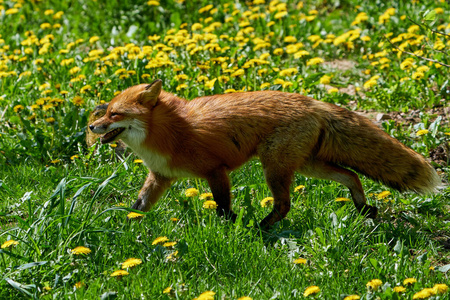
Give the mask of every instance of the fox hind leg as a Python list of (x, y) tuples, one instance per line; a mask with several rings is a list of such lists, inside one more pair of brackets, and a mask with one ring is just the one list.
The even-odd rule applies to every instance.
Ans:
[(302, 168), (299, 172), (304, 175), (310, 177), (314, 177), (319, 179), (332, 180), (337, 182), (347, 187), (350, 191), (355, 207), (361, 214), (374, 219), (377, 215), (377, 208), (373, 206), (367, 205), (363, 188), (357, 174), (349, 170), (328, 162), (320, 161), (310, 161), (307, 165)]
[(217, 212), (219, 216), (223, 216), (228, 219), (230, 219), (234, 222), (238, 216), (232, 211), (231, 204), (230, 185), (230, 181), (225, 169), (221, 168), (210, 173), (206, 178), (211, 189), (213, 196), (214, 200), (217, 204)]

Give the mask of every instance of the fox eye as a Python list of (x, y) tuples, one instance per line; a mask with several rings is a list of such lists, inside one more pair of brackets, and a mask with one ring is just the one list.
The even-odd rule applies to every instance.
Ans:
[(111, 117), (117, 116), (119, 114), (115, 112), (112, 112), (111, 115)]

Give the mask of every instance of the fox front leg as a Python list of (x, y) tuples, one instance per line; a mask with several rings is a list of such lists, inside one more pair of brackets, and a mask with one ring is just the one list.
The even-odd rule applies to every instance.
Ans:
[(150, 171), (143, 186), (140, 191), (137, 201), (133, 204), (132, 208), (138, 210), (145, 212), (149, 210), (159, 199), (162, 195), (170, 186), (173, 180), (173, 179), (165, 177), (159, 174)]

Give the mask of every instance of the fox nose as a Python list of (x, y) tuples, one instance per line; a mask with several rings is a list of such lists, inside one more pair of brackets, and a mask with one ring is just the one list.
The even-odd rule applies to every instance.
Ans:
[(95, 127), (94, 125), (89, 125), (90, 130), (92, 131)]

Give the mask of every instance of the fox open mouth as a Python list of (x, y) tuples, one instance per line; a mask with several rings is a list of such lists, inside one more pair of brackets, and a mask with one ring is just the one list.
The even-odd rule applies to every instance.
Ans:
[(115, 140), (115, 138), (125, 130), (125, 128), (121, 127), (123, 128), (116, 128), (108, 132), (102, 136), (101, 137), (101, 142), (102, 144), (109, 143)]

